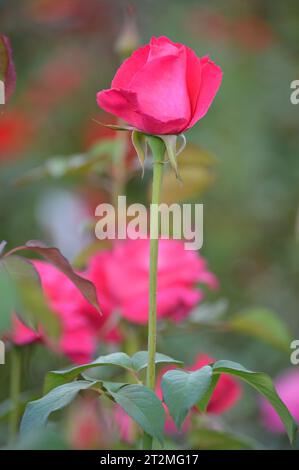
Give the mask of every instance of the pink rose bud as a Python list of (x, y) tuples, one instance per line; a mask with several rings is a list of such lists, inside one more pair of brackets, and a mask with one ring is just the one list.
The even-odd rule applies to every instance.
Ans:
[(152, 37), (150, 44), (136, 50), (119, 68), (114, 78), (110, 89), (100, 91), (97, 95), (97, 102), (99, 106), (108, 112), (122, 119), (135, 128), (144, 132), (152, 134), (179, 134), (191, 127), (206, 114), (220, 86), (222, 78), (221, 68), (214, 63), (207, 57), (200, 58), (189, 48), (184, 45), (170, 41), (167, 37)]

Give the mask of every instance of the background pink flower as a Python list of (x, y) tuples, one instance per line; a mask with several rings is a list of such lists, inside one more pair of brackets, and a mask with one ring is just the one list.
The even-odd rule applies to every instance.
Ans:
[[(225, 374), (221, 374), (220, 378), (209, 402), (206, 412), (213, 414), (221, 414), (233, 407), (241, 396), (242, 390), (238, 382), (231, 377)], [(190, 371), (197, 370), (216, 361), (205, 354), (200, 354), (195, 359), (195, 363), (186, 368)], [(169, 434), (177, 433), (178, 431), (171, 417), (165, 404), (163, 405), (166, 411), (167, 417), (165, 424), (165, 431)], [(169, 370), (176, 369), (176, 366), (170, 366), (162, 369), (157, 378), (156, 391), (159, 398), (162, 399), (163, 397), (161, 386), (161, 381), (164, 374)], [(188, 415), (183, 424), (182, 429), (182, 433), (187, 432), (190, 426), (190, 415)], [(192, 410), (194, 412), (198, 412), (198, 409), (195, 405)]]
[(136, 424), (128, 414), (116, 403), (113, 407), (113, 419), (117, 427), (118, 432), (121, 440), (129, 444), (133, 444), (136, 439)]
[(112, 433), (111, 424), (105, 409), (102, 407), (100, 402), (97, 397), (85, 395), (84, 397), (80, 397), (70, 409), (67, 421), (67, 437), (73, 449), (80, 450), (104, 449), (111, 446), (113, 437)]
[[(118, 320), (112, 316), (113, 312), (119, 312), (121, 316), (136, 324), (146, 324), (148, 315), (149, 242), (149, 238), (144, 240), (128, 240), (115, 246), (112, 250), (102, 251), (91, 258), (85, 272), (80, 274), (91, 280), (96, 288), (103, 314), (101, 317), (96, 309), (89, 304), (80, 292), (68, 278), (51, 264), (35, 260), (34, 264), (40, 276), (43, 290), (50, 307), (59, 318), (61, 325), (61, 334), (58, 347), (42, 332), (36, 334), (16, 319), (14, 325), (13, 340), (18, 344), (26, 344), (30, 342), (42, 341), (49, 346), (63, 353), (76, 363), (83, 363), (92, 360), (99, 340), (118, 342), (121, 338), (116, 324)], [(203, 297), (203, 293), (196, 284), (204, 284), (213, 289), (219, 285), (216, 277), (207, 269), (206, 262), (197, 252), (185, 250), (183, 241), (160, 239), (158, 271), (158, 317), (171, 319), (173, 321), (182, 321)]]
[[(148, 316), (149, 251), (150, 243), (149, 239), (141, 239), (137, 240), (130, 240), (117, 244), (109, 256), (109, 261), (105, 265), (105, 275), (101, 276), (106, 254), (100, 253), (91, 258), (88, 271), (89, 278), (100, 288), (100, 283), (104, 280), (106, 288), (122, 316), (133, 323), (146, 324)], [(218, 282), (216, 278), (207, 268), (206, 261), (197, 252), (185, 250), (183, 241), (161, 239), (159, 248), (157, 306), (158, 318), (168, 318), (174, 321), (182, 321), (190, 311), (203, 297), (203, 292), (195, 286), (198, 284), (206, 284), (209, 288), (214, 289), (218, 287)]]
[(36, 342), (42, 341), (42, 332), (37, 332), (33, 330), (27, 326), (19, 319), (17, 315), (14, 314), (12, 318), (12, 333), (10, 337), (14, 344), (18, 346), (22, 346)]
[(143, 131), (153, 134), (178, 134), (190, 128), (206, 114), (220, 86), (222, 78), (222, 72), (219, 66), (215, 65), (208, 57), (199, 58), (191, 49), (182, 44), (176, 43), (163, 36), (158, 38), (152, 37), (150, 44), (136, 50), (119, 68), (112, 82), (112, 88), (97, 93), (97, 101), (99, 106), (108, 112), (121, 118), (134, 127)]
[[(277, 378), (275, 385), (277, 391), (280, 397), (287, 407), (297, 422), (299, 424), (299, 370), (289, 370)], [(276, 412), (270, 404), (263, 399), (262, 399), (260, 404), (262, 421), (265, 427), (270, 431), (274, 433), (284, 433), (284, 427), (281, 420)]]
[[(215, 414), (221, 414), (228, 410), (233, 406), (234, 406), (239, 399), (241, 395), (242, 391), (241, 387), (237, 381), (229, 375), (225, 374), (221, 374), (220, 378), (214, 391), (211, 398), (207, 408), (207, 412)], [(187, 369), (192, 370), (196, 370), (204, 366), (215, 362), (214, 359), (205, 354), (200, 354), (196, 357), (195, 362), (192, 366)]]
[(53, 344), (53, 340), (47, 338), (44, 332), (38, 335), (16, 319), (14, 323), (14, 330), (12, 335), (12, 339), (15, 343), (20, 345), (41, 340), (50, 347), (63, 353), (67, 356), (74, 362), (79, 364), (89, 362), (93, 357), (99, 340), (106, 340), (119, 341), (119, 336), (117, 332), (114, 328), (105, 328), (107, 320), (111, 312), (111, 306), (108, 298), (105, 294), (105, 282), (103, 276), (102, 268), (104, 264), (105, 255), (103, 255), (103, 263), (98, 270), (98, 279), (97, 289), (103, 313), (102, 315), (92, 306), (91, 306), (76, 287), (63, 273), (58, 270), (51, 264), (35, 260), (34, 264), (40, 276), (43, 290), (50, 307), (54, 314), (58, 315), (61, 325), (61, 334), (58, 345)]

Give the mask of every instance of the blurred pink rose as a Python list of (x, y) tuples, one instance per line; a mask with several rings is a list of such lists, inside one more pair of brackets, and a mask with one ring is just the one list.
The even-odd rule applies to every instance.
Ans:
[[(207, 408), (207, 413), (217, 414), (221, 414), (233, 407), (239, 399), (241, 395), (242, 391), (241, 387), (237, 381), (229, 375), (225, 374), (221, 374), (220, 378), (214, 391), (211, 398)], [(199, 369), (204, 366), (216, 362), (212, 358), (204, 354), (200, 354), (196, 357), (195, 362), (192, 366), (188, 368), (190, 371)]]
[(12, 318), (12, 330), (13, 332), (11, 336), (11, 340), (18, 346), (22, 346), (36, 342), (42, 341), (42, 333), (34, 331), (28, 327), (19, 319), (17, 315), (14, 314)]
[[(221, 414), (223, 413), (235, 405), (241, 395), (242, 389), (236, 380), (225, 374), (221, 374), (221, 376), (209, 402), (206, 412), (213, 414)], [(196, 358), (194, 364), (186, 368), (188, 371), (194, 371), (214, 362), (214, 360), (205, 354), (199, 354)], [(178, 368), (175, 366), (170, 366), (162, 369), (157, 378), (156, 393), (161, 400), (163, 396), (161, 386), (162, 377), (168, 370), (172, 370)], [(178, 432), (174, 423), (168, 412), (166, 405), (164, 405), (167, 415), (165, 426), (165, 431), (169, 434), (173, 434)], [(187, 432), (190, 426), (190, 415), (188, 415), (182, 426), (182, 433)], [(196, 406), (191, 410), (194, 412), (198, 412), (198, 408)]]
[(111, 447), (113, 438), (110, 423), (104, 409), (102, 408), (98, 399), (91, 396), (84, 396), (77, 400), (70, 409), (67, 422), (67, 437), (73, 449), (80, 450), (106, 449)]
[[(195, 284), (204, 284), (213, 290), (219, 286), (215, 275), (208, 271), (205, 259), (196, 252), (185, 250), (183, 242), (177, 240), (161, 239), (159, 245), (158, 280), (157, 307), (158, 318), (168, 318), (174, 321), (181, 321), (188, 315), (190, 311), (204, 296), (203, 292)], [(105, 267), (105, 280), (107, 289), (110, 293), (115, 305), (119, 310), (122, 316), (133, 323), (146, 324), (148, 316), (149, 253), (150, 239), (140, 239), (138, 240), (130, 240), (117, 244), (110, 255)], [(99, 288), (102, 281), (103, 261), (105, 254), (99, 253), (90, 259), (88, 273), (90, 279)]]
[(113, 420), (116, 424), (119, 435), (122, 441), (132, 445), (136, 439), (136, 430), (137, 430), (135, 422), (132, 419), (118, 404), (115, 404), (113, 408)]
[(206, 114), (220, 86), (222, 78), (222, 70), (207, 57), (200, 58), (189, 48), (182, 44), (172, 42), (166, 37), (153, 38), (149, 44), (138, 49), (120, 66), (114, 78), (110, 89), (100, 91), (97, 95), (97, 101), (99, 106), (106, 111), (122, 119), (135, 128), (153, 134), (178, 134), (190, 128)]
[(100, 315), (98, 311), (88, 303), (80, 292), (66, 276), (52, 265), (41, 261), (35, 261), (34, 264), (40, 276), (43, 289), (50, 307), (59, 318), (61, 323), (61, 334), (58, 345), (54, 345), (52, 340), (48, 339), (42, 332), (38, 336), (19, 321), (14, 323), (14, 330), (12, 335), (12, 339), (15, 343), (20, 345), (42, 340), (42, 342), (54, 349), (65, 354), (74, 362), (79, 364), (89, 362), (92, 358), (95, 352), (97, 343), (99, 339), (116, 341), (120, 340), (117, 331), (113, 328), (106, 328), (106, 323), (111, 311), (111, 305), (108, 298), (105, 294), (105, 289), (104, 272), (102, 268), (105, 264), (105, 255), (103, 255), (102, 264), (98, 271), (98, 295), (104, 315)]
[[(285, 404), (296, 421), (299, 423), (299, 369), (295, 370), (290, 370), (279, 376), (275, 383), (276, 389), (280, 397)], [(263, 424), (270, 431), (277, 434), (285, 432), (285, 429), (280, 418), (274, 409), (266, 400), (262, 399), (261, 402), (261, 415)]]
[[(60, 320), (62, 331), (57, 350), (64, 353), (75, 363), (88, 362), (92, 358), (99, 340), (119, 342), (121, 338), (112, 313), (117, 310), (121, 316), (134, 323), (147, 324), (148, 310), (149, 246), (149, 239), (144, 240), (129, 240), (117, 244), (112, 250), (102, 251), (90, 258), (86, 271), (79, 273), (92, 281), (96, 288), (100, 304), (103, 312), (102, 316), (89, 304), (80, 292), (66, 276), (50, 264), (39, 261), (33, 262), (41, 278), (42, 286), (50, 307)], [(215, 276), (207, 270), (206, 261), (197, 252), (185, 250), (183, 241), (160, 239), (158, 271), (158, 318), (167, 318), (176, 322), (184, 320), (191, 310), (205, 296), (196, 284), (204, 284), (213, 289), (218, 288), (218, 282)], [(40, 340), (54, 349), (53, 343), (42, 333), (37, 336), (18, 321), (14, 329), (13, 337), (16, 343), (21, 344)]]

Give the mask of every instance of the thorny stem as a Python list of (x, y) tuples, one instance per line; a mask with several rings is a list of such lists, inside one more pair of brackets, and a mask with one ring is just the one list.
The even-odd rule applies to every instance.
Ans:
[[(147, 379), (146, 383), (149, 388), (155, 390), (155, 362), (157, 335), (157, 284), (158, 262), (159, 235), (160, 229), (160, 219), (158, 209), (160, 203), (162, 183), (165, 146), (162, 140), (156, 137), (148, 137), (148, 141), (153, 154), (153, 174), (152, 197), (152, 202), (150, 212), (150, 263), (149, 286), (149, 306), (148, 329), (148, 356)], [(153, 441), (152, 437), (146, 433), (144, 434), (143, 445), (144, 449), (152, 449)]]

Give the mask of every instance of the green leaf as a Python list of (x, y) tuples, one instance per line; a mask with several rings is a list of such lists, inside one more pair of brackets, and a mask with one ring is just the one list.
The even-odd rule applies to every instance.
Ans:
[(225, 431), (206, 428), (201, 428), (192, 433), (191, 439), (192, 447), (193, 449), (202, 450), (252, 450), (256, 448), (257, 444), (248, 439), (244, 437), (235, 435)]
[(202, 412), (206, 412), (209, 402), (212, 396), (220, 378), (220, 375), (212, 375), (211, 382), (209, 387), (206, 393), (200, 400), (197, 404), (198, 409)]
[(33, 429), (29, 432), (21, 436), (15, 441), (8, 443), (8, 445), (0, 450), (29, 450), (33, 450), (37, 451), (44, 450), (71, 450), (71, 446), (67, 439), (67, 437), (63, 431), (56, 428), (46, 428), (42, 429), (41, 428), (37, 429)]
[(286, 351), (289, 351), (291, 339), (290, 334), (285, 324), (277, 314), (265, 308), (257, 308), (247, 311), (242, 314), (235, 315), (228, 323), (228, 326), (235, 331), (239, 333), (243, 333), (254, 337), (264, 341)]
[(0, 263), (7, 273), (13, 284), (13, 289), (15, 289), (14, 304), (11, 303), (10, 308), (13, 307), (13, 311), (19, 315), (26, 325), (32, 328), (37, 328), (38, 324), (41, 324), (48, 335), (53, 338), (57, 338), (60, 331), (60, 325), (58, 317), (54, 315), (51, 309), (49, 308), (42, 291), (39, 275), (32, 263), (28, 260), (15, 255), (11, 255), (1, 259)]
[(82, 390), (89, 389), (98, 383), (96, 382), (80, 381), (76, 381), (58, 387), (52, 390), (46, 395), (40, 399), (35, 401), (29, 402), (26, 408), (21, 422), (20, 429), (21, 434), (29, 433), (32, 429), (36, 429), (44, 426), (49, 418), (50, 414), (67, 406), (77, 395)]
[(82, 365), (72, 367), (62, 370), (52, 371), (47, 374), (45, 379), (44, 392), (47, 393), (52, 389), (56, 387), (65, 383), (70, 382), (80, 375), (83, 372), (89, 369), (102, 366), (117, 366), (122, 367), (126, 369), (132, 369), (132, 363), (130, 357), (126, 354), (122, 352), (117, 352), (105, 356), (101, 356), (96, 359), (90, 363)]
[(106, 161), (104, 157), (109, 157), (107, 161), (110, 161), (115, 151), (119, 149), (119, 142), (114, 138), (104, 138), (106, 139), (101, 138), (94, 143), (88, 150), (86, 157), (87, 161), (93, 164), (102, 161)]
[[(58, 248), (48, 246), (41, 241), (37, 240), (30, 240), (25, 245), (14, 248), (11, 252), (15, 252), (25, 250), (29, 250), (41, 256), (56, 267), (59, 270), (77, 287), (88, 302), (100, 312), (96, 289), (92, 282), (82, 277), (75, 272), (67, 259), (62, 254)], [(10, 257), (8, 252), (6, 258)]]
[[(138, 372), (147, 367), (148, 361), (148, 351), (139, 351), (132, 356), (132, 366), (135, 371)], [(180, 361), (174, 359), (166, 355), (160, 353), (156, 353), (155, 358), (155, 363), (158, 364), (184, 364)]]
[(228, 307), (228, 300), (223, 298), (213, 302), (203, 302), (193, 310), (189, 314), (188, 321), (195, 324), (212, 326), (216, 323), (224, 316), (227, 311)]
[(146, 433), (157, 439), (161, 444), (163, 441), (163, 435), (165, 419), (165, 412), (162, 403), (153, 391), (142, 385), (127, 385), (127, 386), (120, 388), (118, 392), (111, 394), (116, 403), (120, 405), (128, 415), (136, 421)]
[(113, 130), (120, 131), (132, 131), (136, 130), (135, 128), (131, 126), (110, 124), (106, 124), (101, 122), (94, 119), (93, 120), (93, 121), (102, 126)]
[(164, 135), (166, 136), (160, 135), (162, 136), (159, 136), (163, 141), (165, 145), (170, 164), (171, 166), (174, 170), (177, 178), (179, 178), (179, 176), (176, 157), (177, 157), (177, 148), (176, 150), (177, 144), (177, 135)]
[(118, 392), (122, 387), (129, 385), (128, 383), (113, 382), (107, 381), (103, 381), (105, 382), (101, 382), (102, 388), (109, 394)]
[(180, 177), (183, 183), (179, 184), (172, 171), (165, 171), (163, 177), (163, 183), (161, 199), (163, 203), (169, 204), (181, 202), (197, 198), (212, 185), (215, 181), (216, 174), (215, 173), (216, 159), (213, 154), (193, 144), (188, 143), (178, 160)]
[(208, 390), (211, 382), (212, 374), (212, 369), (210, 366), (206, 366), (196, 371), (191, 372), (180, 370), (170, 370), (163, 375), (161, 384), (163, 393), (163, 398), (176, 425), (180, 429), (190, 409), (204, 397)]
[(0, 324), (0, 336), (5, 332), (9, 331), (11, 327), (11, 318), (16, 306), (16, 288), (12, 280), (7, 271), (4, 263), (0, 260), (0, 295), (1, 301)]
[[(139, 351), (131, 358), (125, 353), (121, 352), (117, 352), (103, 356), (100, 356), (90, 363), (72, 367), (61, 370), (51, 371), (46, 375), (44, 387), (44, 392), (46, 393), (58, 386), (71, 381), (87, 370), (90, 369), (102, 366), (118, 366), (126, 369), (127, 370), (133, 370), (138, 372), (147, 366), (148, 351)], [(161, 363), (165, 363), (182, 364), (182, 363), (163, 354), (156, 353), (156, 364)]]
[(109, 250), (112, 246), (111, 240), (105, 239), (107, 240), (97, 240), (85, 246), (76, 256), (72, 262), (72, 264), (76, 269), (80, 269), (83, 270), (86, 266), (87, 265), (89, 260), (93, 255), (97, 254), (101, 251), (105, 250)]
[(20, 186), (24, 185), (47, 178), (59, 179), (65, 177), (73, 177), (80, 176), (87, 174), (95, 169), (99, 172), (104, 173), (111, 159), (112, 155), (116, 150), (117, 146), (117, 141), (114, 139), (104, 139), (95, 144), (85, 153), (66, 156), (55, 156), (48, 159), (43, 164), (28, 171), (23, 175), (14, 181), (15, 185)]
[(144, 175), (144, 164), (146, 159), (147, 153), (147, 146), (146, 135), (136, 130), (135, 129), (132, 133), (132, 143), (135, 149), (138, 156), (138, 158), (142, 168), (142, 178)]
[[(7, 398), (7, 399), (1, 402), (0, 405), (0, 421), (5, 420), (7, 420), (12, 411), (15, 409), (15, 405), (13, 401), (9, 398)], [(23, 413), (24, 410), (28, 401), (32, 400), (36, 398), (36, 395), (31, 391), (26, 391), (28, 392), (24, 392), (20, 393), (18, 403), (18, 408), (19, 412)]]
[(213, 365), (213, 374), (225, 373), (236, 376), (240, 378), (249, 384), (259, 392), (263, 397), (269, 401), (280, 417), (284, 425), (289, 438), (292, 445), (295, 441), (297, 428), (297, 424), (287, 408), (281, 400), (275, 389), (275, 388), (271, 379), (267, 374), (259, 372), (255, 372), (248, 370), (241, 365), (232, 361), (220, 360)]

